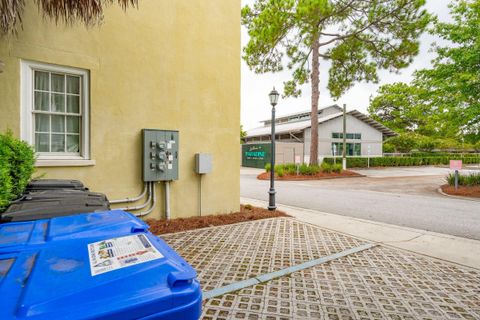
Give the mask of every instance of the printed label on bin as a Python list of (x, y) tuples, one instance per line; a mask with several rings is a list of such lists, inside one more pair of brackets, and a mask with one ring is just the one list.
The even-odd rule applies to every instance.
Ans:
[(140, 234), (138, 235), (134, 235), (109, 239), (89, 244), (88, 245), (90, 267), (92, 276), (97, 275), (138, 264), (162, 258), (163, 256), (151, 243), (145, 235)]

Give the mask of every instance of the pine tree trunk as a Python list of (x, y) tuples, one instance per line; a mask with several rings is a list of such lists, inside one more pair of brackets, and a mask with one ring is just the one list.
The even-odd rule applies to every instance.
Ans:
[(312, 61), (311, 84), (312, 88), (311, 103), (311, 134), (310, 157), (310, 165), (318, 165), (318, 106), (320, 93), (319, 90), (320, 75), (319, 64), (319, 39), (316, 39), (312, 45)]

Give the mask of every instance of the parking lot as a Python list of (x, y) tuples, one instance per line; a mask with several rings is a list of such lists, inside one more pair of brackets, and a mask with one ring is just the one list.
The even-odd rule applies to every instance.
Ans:
[(161, 236), (164, 240), (182, 255), (197, 271), (205, 296), (225, 286), (251, 279), (262, 279), (261, 275), (280, 270), (324, 257), (334, 257), (329, 261), (265, 281), (204, 300), (203, 319), (433, 319), (480, 319), (480, 271), (459, 266), (381, 245), (376, 245), (335, 259), (337, 255), (369, 244), (365, 241), (288, 218), (275, 218), (197, 230)]

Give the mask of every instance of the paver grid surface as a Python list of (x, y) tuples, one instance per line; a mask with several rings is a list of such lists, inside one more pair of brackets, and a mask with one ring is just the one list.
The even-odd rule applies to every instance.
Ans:
[[(480, 272), (410, 253), (381, 246), (373, 248), (264, 283), (205, 301), (202, 319), (480, 319)], [(265, 220), (162, 236), (169, 244), (197, 269), (202, 288), (206, 291), (261, 274), (277, 270), (361, 245), (362, 241), (287, 218)]]
[(244, 223), (197, 230), (160, 236), (196, 269), (204, 292), (236, 282), (305, 262), (359, 246), (366, 242), (287, 218), (273, 218)]

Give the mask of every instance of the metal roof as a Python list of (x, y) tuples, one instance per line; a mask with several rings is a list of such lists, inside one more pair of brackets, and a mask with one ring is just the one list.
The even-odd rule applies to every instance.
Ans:
[[(307, 128), (311, 127), (311, 120), (309, 119), (307, 120), (281, 124), (276, 124), (275, 127), (276, 134), (291, 133), (296, 133), (301, 132)], [(395, 132), (364, 114), (356, 110), (353, 110), (346, 113), (355, 117), (381, 132), (388, 137), (397, 135)], [(271, 133), (271, 126), (264, 126), (248, 130), (247, 131), (246, 138), (270, 135)], [(343, 116), (342, 112), (337, 113), (333, 114), (318, 119), (318, 123), (320, 124), (339, 117)]]
[[(276, 117), (276, 121), (277, 121), (281, 119), (297, 116), (303, 115), (306, 114), (310, 115), (311, 114), (311, 110), (303, 110), (303, 111), (291, 113), (279, 116)], [(325, 110), (325, 109), (334, 108), (338, 109), (340, 111), (344, 110), (339, 106), (337, 104), (333, 104), (333, 105), (322, 107), (318, 109), (318, 112)], [(266, 120), (262, 120), (259, 122), (263, 122), (263, 123), (271, 121), (271, 119), (264, 119)]]

